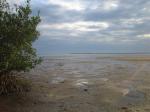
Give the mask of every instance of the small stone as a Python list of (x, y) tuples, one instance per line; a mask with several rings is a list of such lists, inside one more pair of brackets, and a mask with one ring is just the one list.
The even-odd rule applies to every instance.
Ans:
[(37, 105), (37, 102), (33, 102), (32, 106), (33, 105)]
[(127, 107), (121, 107), (121, 109), (126, 110), (129, 108)]
[(63, 111), (67, 111), (67, 108), (64, 108)]
[(87, 90), (89, 89), (84, 89), (85, 92), (89, 91)]

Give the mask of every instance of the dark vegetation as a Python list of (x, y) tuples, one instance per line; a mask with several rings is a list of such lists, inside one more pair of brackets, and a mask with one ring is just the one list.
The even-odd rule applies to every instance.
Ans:
[(40, 18), (39, 13), (35, 16), (31, 15), (32, 11), (30, 7), (30, 0), (26, 1), (25, 5), (20, 6), (16, 5), (10, 6), (6, 0), (0, 0), (0, 94), (6, 94), (18, 92), (23, 91), (26, 85), (26, 81), (18, 75), (20, 72), (24, 72), (28, 71), (33, 68), (38, 64), (41, 62), (41, 58), (38, 57), (35, 50), (32, 45), (33, 42), (38, 39), (39, 33), (37, 30), (37, 26), (40, 22)]

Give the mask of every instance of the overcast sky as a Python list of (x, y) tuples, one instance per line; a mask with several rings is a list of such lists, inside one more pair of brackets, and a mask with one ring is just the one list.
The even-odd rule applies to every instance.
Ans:
[[(150, 52), (150, 0), (32, 0), (31, 4), (34, 14), (38, 9), (42, 13), (40, 13), (42, 21), (38, 27), (38, 30), (42, 33), (38, 41), (34, 45), (37, 49), (39, 54), (43, 55), (47, 55), (55, 53), (60, 53), (83, 52), (140, 52)], [(12, 3), (16, 2), (16, 0), (11, 0)]]

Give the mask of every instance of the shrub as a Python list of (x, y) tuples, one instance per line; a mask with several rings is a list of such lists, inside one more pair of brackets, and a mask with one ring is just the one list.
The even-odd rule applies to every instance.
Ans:
[(40, 20), (39, 11), (37, 16), (35, 16), (31, 15), (32, 11), (30, 7), (30, 0), (27, 0), (25, 5), (21, 6), (15, 5), (12, 7), (8, 4), (6, 0), (0, 0), (0, 91), (4, 91), (3, 87), (7, 90), (4, 90), (10, 92), (9, 89), (12, 90), (12, 88), (17, 88), (18, 84), (13, 74), (15, 72), (28, 71), (33, 68), (38, 64), (41, 62), (41, 58), (39, 58), (36, 54), (36, 50), (32, 47), (32, 43), (36, 40), (38, 39), (39, 33), (37, 30), (37, 25), (39, 24)]

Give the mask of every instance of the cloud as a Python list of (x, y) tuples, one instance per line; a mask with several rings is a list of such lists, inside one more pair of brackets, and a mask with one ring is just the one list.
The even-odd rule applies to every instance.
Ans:
[(150, 34), (145, 34), (141, 35), (136, 36), (141, 39), (150, 39)]
[(144, 34), (143, 37), (146, 38), (150, 38), (150, 34)]
[(88, 1), (84, 0), (47, 0), (47, 3), (54, 5), (57, 5), (67, 10), (71, 10), (82, 11), (88, 9), (96, 9), (105, 10), (107, 11), (116, 9), (118, 7), (119, 1), (117, 0), (92, 0), (94, 1), (86, 0)]
[(57, 5), (67, 10), (75, 10), (80, 11), (85, 9), (84, 5), (82, 4), (81, 4), (80, 0), (48, 0), (49, 5), (50, 4)]
[[(42, 39), (45, 43), (44, 39), (50, 43), (50, 44), (55, 43), (56, 46), (62, 42), (62, 46), (64, 46), (64, 43), (75, 43), (82, 44), (82, 43), (86, 44), (85, 46), (97, 44), (93, 49), (100, 49), (100, 44), (106, 45), (112, 48), (117, 49), (117, 47), (124, 49), (131, 45), (130, 48), (134, 48), (131, 50), (139, 50), (135, 48), (139, 48), (141, 50), (148, 50), (150, 46), (148, 44), (150, 36), (150, 8), (150, 0), (40, 0), (42, 1), (36, 0), (32, 0), (31, 3), (34, 15), (39, 9), (41, 11), (40, 16), (41, 14), (42, 21), (38, 28), (41, 33), (40, 42)], [(69, 44), (70, 48), (75, 46), (78, 44)]]
[(107, 29), (109, 26), (110, 25), (106, 22), (97, 22), (85, 21), (87, 22), (83, 21), (77, 21), (79, 22), (68, 23), (54, 24), (43, 24), (38, 27), (41, 29), (55, 29), (62, 30), (60, 29), (64, 30), (62, 29), (77, 31), (85, 32), (88, 31), (97, 31)]
[(112, 10), (117, 9), (119, 5), (119, 1), (115, 0), (105, 0), (107, 1), (103, 1), (103, 3), (98, 7), (102, 10), (104, 10), (108, 11)]

